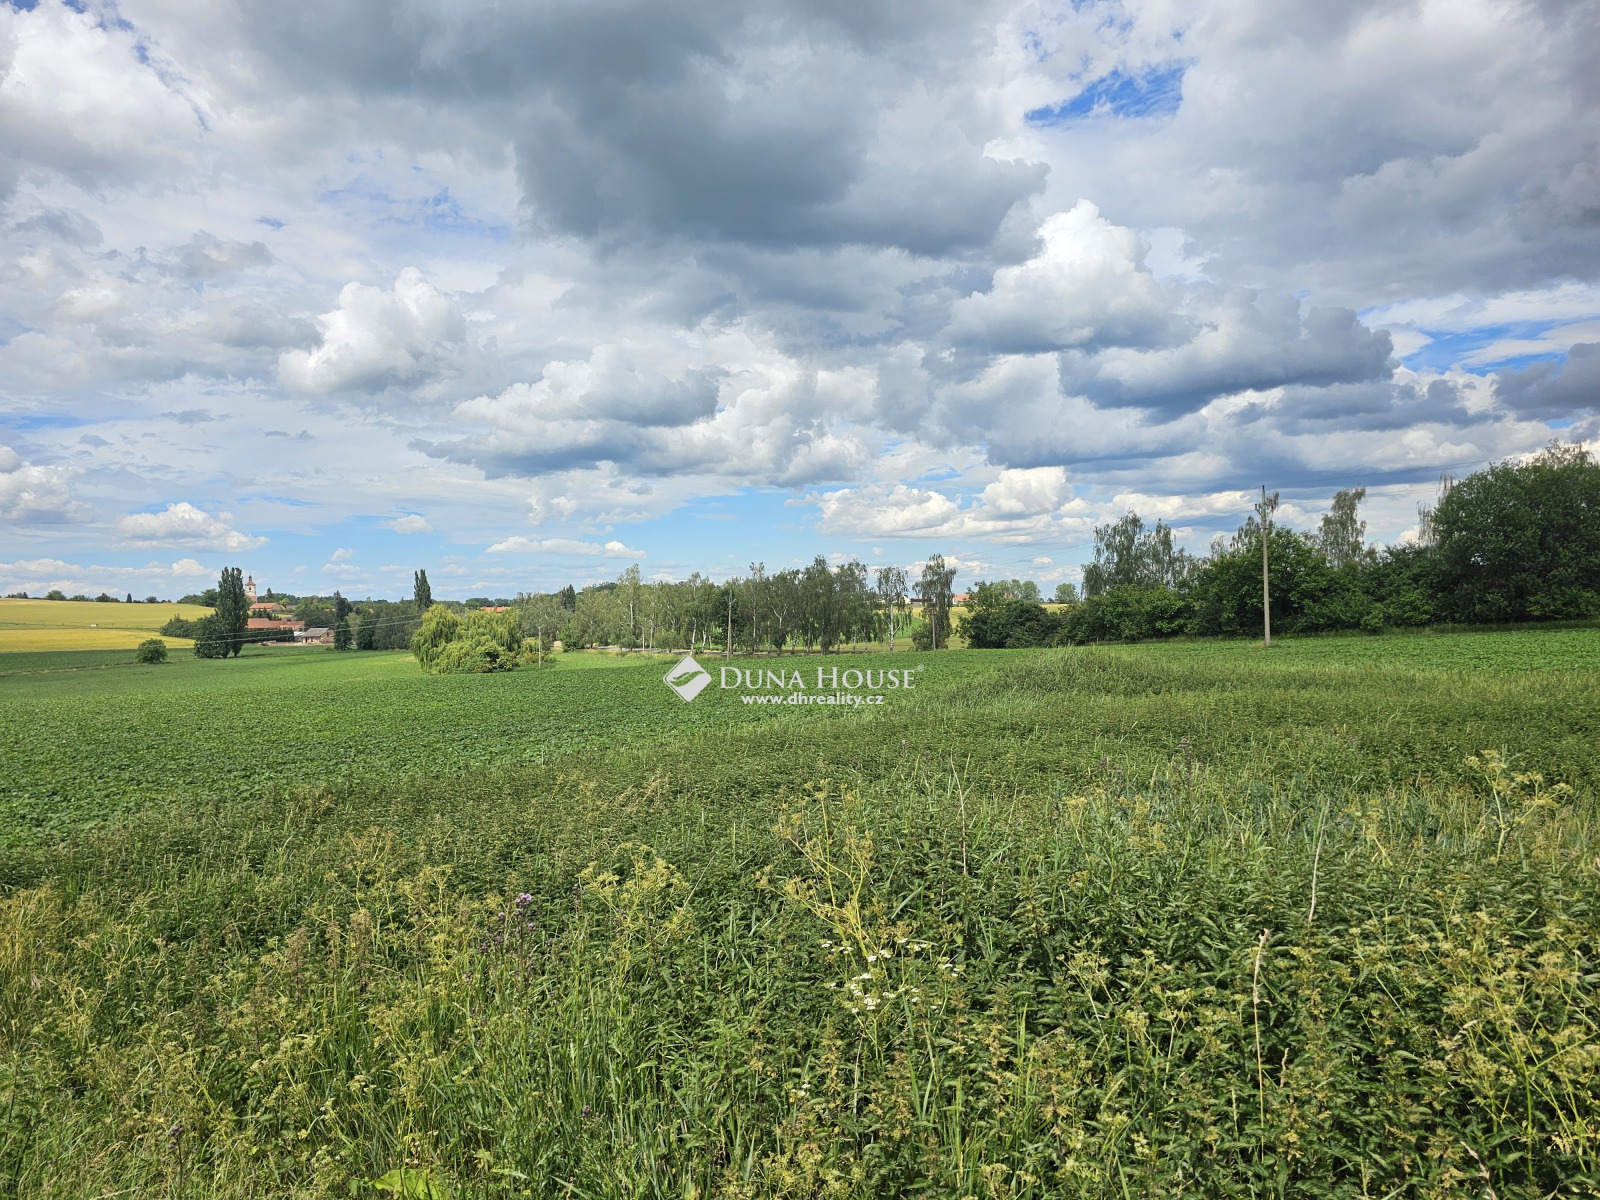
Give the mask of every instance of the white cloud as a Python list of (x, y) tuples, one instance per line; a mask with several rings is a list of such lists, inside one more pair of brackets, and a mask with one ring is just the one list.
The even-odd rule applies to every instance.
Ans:
[(1086, 506), (1072, 496), (1064, 469), (1057, 467), (1004, 470), (967, 503), (940, 490), (898, 484), (888, 488), (869, 486), (809, 494), (805, 499), (819, 507), (819, 528), (825, 534), (927, 538), (986, 538), (1001, 542), (1020, 542), (1061, 535), (1084, 526)]
[(89, 507), (73, 498), (67, 481), (71, 473), (67, 468), (28, 464), (10, 447), (0, 444), (0, 519), (19, 524), (51, 524), (87, 520), (91, 514)]
[(354, 555), (355, 551), (350, 548), (336, 548), (330, 556), (330, 563), (336, 564), (348, 562)]
[(1180, 330), (1171, 302), (1144, 263), (1148, 248), (1133, 230), (1110, 223), (1088, 200), (1080, 200), (1072, 209), (1046, 217), (1039, 230), (1041, 252), (1024, 263), (997, 270), (991, 291), (971, 295), (955, 304), (947, 334), (956, 341), (980, 345), (989, 352), (1007, 353), (1161, 343)]
[(466, 353), (466, 325), (455, 304), (431, 285), (417, 268), (406, 267), (388, 291), (351, 281), (340, 292), (337, 309), (317, 317), (322, 343), (312, 351), (293, 350), (284, 352), (279, 359), (279, 376), (288, 387), (308, 393), (325, 393), (345, 389), (376, 391), (392, 385), (421, 382), (457, 363)]
[[(0, 148), (19, 161), (48, 166), (92, 186), (117, 179), (155, 178), (193, 165), (189, 142), (202, 130), (202, 102), (169, 73), (163, 73), (161, 55), (124, 22), (102, 20), (92, 11), (76, 11), (69, 5), (45, 3), (25, 10), (0, 6)], [(0, 174), (0, 197), (7, 190)]]
[(268, 539), (249, 535), (232, 527), (232, 514), (222, 513), (213, 516), (186, 501), (169, 505), (163, 512), (125, 514), (117, 522), (118, 533), (132, 546), (189, 545), (218, 551), (237, 552), (255, 549), (265, 544)]
[(426, 518), (416, 514), (409, 514), (386, 523), (387, 527), (398, 533), (406, 535), (430, 532), (432, 527)]
[(519, 553), (582, 557), (622, 557), (641, 558), (647, 556), (644, 551), (630, 548), (620, 541), (612, 540), (602, 544), (566, 538), (554, 538), (534, 539), (519, 535), (507, 538), (488, 547), (487, 553)]
[(137, 567), (126, 566), (82, 565), (54, 558), (34, 558), (0, 563), (0, 591), (9, 592), (23, 590), (35, 595), (54, 589), (75, 593), (93, 594), (138, 586), (153, 586), (164, 583), (187, 588), (197, 580), (216, 577), (214, 571), (191, 558), (183, 558), (169, 564), (152, 563)]
[(490, 475), (537, 476), (557, 471), (594, 470), (606, 465), (642, 476), (699, 476), (705, 479), (789, 486), (857, 477), (871, 464), (874, 448), (866, 430), (851, 427), (845, 415), (870, 405), (874, 378), (864, 369), (817, 370), (736, 329), (720, 340), (723, 365), (715, 373), (679, 362), (648, 370), (626, 365), (611, 346), (595, 346), (587, 362), (549, 363), (537, 384), (516, 384), (493, 397), (481, 396), (456, 406), (453, 419), (488, 432), (416, 444), (434, 457), (478, 466)]

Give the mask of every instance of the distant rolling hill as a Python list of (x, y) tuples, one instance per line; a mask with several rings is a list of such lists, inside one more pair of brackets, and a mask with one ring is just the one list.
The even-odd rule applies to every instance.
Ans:
[[(175, 616), (193, 619), (209, 614), (210, 609), (192, 604), (163, 603), (159, 604), (0, 599), (0, 653), (18, 651), (47, 651), (133, 648), (149, 637), (160, 636), (160, 628)], [(190, 648), (193, 643), (189, 639), (165, 638), (170, 648)]]

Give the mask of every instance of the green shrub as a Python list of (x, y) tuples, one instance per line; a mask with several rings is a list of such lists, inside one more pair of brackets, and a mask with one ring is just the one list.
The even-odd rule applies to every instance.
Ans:
[(159, 638), (149, 638), (140, 643), (135, 652), (135, 661), (139, 663), (153, 665), (167, 662), (168, 652), (165, 642)]

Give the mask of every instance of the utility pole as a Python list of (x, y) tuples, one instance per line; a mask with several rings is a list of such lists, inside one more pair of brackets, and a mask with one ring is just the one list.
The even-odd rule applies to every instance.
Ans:
[(1261, 504), (1258, 510), (1261, 518), (1262, 554), (1263, 619), (1264, 623), (1264, 647), (1270, 647), (1271, 641), (1269, 568), (1268, 550), (1270, 510), (1264, 485), (1263, 483)]
[(734, 587), (731, 579), (728, 586), (728, 612), (726, 624), (726, 637), (725, 660), (731, 660)]

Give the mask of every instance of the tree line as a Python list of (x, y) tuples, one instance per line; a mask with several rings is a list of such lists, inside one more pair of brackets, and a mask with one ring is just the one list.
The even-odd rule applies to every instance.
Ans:
[[(1149, 526), (1134, 512), (1096, 529), (1093, 557), (1083, 570), (1081, 598), (1070, 583), (1057, 586), (1054, 611), (1045, 607), (1036, 583), (1018, 579), (978, 582), (965, 599), (959, 632), (973, 648), (1039, 646), (1194, 635), (1258, 635), (1263, 625), (1261, 546), (1266, 541), (1272, 628), (1285, 633), (1600, 617), (1600, 464), (1580, 446), (1555, 444), (1524, 464), (1499, 464), (1444, 487), (1436, 505), (1423, 506), (1418, 541), (1380, 548), (1368, 546), (1359, 510), (1366, 489), (1341, 490), (1315, 530), (1297, 531), (1274, 519), (1278, 497), (1265, 495), (1255, 514), (1199, 557), (1181, 548), (1163, 520)], [(820, 554), (808, 566), (770, 572), (758, 561), (743, 575), (718, 582), (698, 572), (681, 581), (650, 581), (633, 564), (612, 581), (495, 601), (435, 603), (425, 569), (415, 571), (410, 601), (280, 596), (277, 601), (306, 624), (332, 628), (336, 650), (412, 649), (428, 670), (501, 670), (543, 662), (554, 646), (747, 655), (839, 652), (871, 645), (943, 649), (955, 631), (954, 568), (933, 554), (914, 577), (898, 566), (872, 568), (857, 559), (832, 565)], [(250, 611), (239, 568), (227, 568), (215, 588), (184, 600), (209, 604), (215, 611), (195, 622), (174, 619), (162, 633), (193, 638), (202, 657), (228, 657), (252, 641), (281, 638), (281, 630), (247, 630)]]
[(1479, 624), (1600, 617), (1600, 464), (1579, 445), (1555, 444), (1523, 464), (1499, 463), (1457, 482), (1446, 479), (1436, 505), (1422, 506), (1418, 541), (1379, 549), (1368, 545), (1358, 510), (1366, 489), (1341, 490), (1315, 530), (1296, 531), (1273, 519), (1278, 499), (1270, 495), (1232, 536), (1219, 535), (1205, 557), (1175, 547), (1172, 530), (1159, 520), (1150, 528), (1133, 512), (1095, 531), (1094, 557), (1083, 570), (1083, 600), (1055, 613), (1016, 595), (1008, 584), (980, 583), (972, 590), (962, 631), (973, 648), (1029, 646), (1196, 635), (1260, 635), (1263, 626), (1262, 551), (1265, 539), (1273, 632), (1368, 631), (1446, 623)]
[[(871, 568), (857, 559), (831, 566), (820, 554), (807, 567), (769, 572), (763, 563), (751, 563), (748, 574), (718, 582), (696, 572), (683, 581), (648, 581), (634, 564), (614, 580), (577, 590), (570, 586), (552, 593), (520, 593), (502, 614), (468, 608), (459, 615), (448, 606), (432, 603), (424, 572), (417, 572), (414, 602), (425, 614), (410, 644), (426, 670), (438, 672), (501, 670), (541, 661), (558, 640), (567, 650), (590, 647), (732, 655), (831, 653), (878, 643), (933, 649), (947, 646), (952, 627), (954, 569), (940, 555), (931, 556), (914, 581), (901, 566)], [(514, 646), (513, 628), (521, 633), (522, 648)], [(920, 604), (920, 618), (913, 619), (913, 600)]]
[[(46, 600), (96, 603), (159, 604), (165, 602), (152, 595), (141, 601), (135, 599), (131, 592), (127, 593), (123, 599), (103, 591), (94, 597), (81, 593), (69, 596), (60, 589), (51, 589), (41, 598)], [(26, 590), (20, 590), (6, 595), (6, 599), (29, 600), (30, 596)]]

